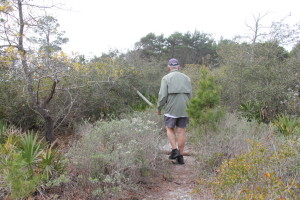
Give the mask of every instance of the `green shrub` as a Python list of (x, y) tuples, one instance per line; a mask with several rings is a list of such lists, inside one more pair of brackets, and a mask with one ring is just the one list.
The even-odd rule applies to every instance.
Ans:
[(245, 103), (241, 103), (241, 104), (238, 110), (240, 111), (242, 116), (244, 117), (249, 121), (253, 120), (260, 121), (260, 105), (258, 103), (251, 101), (249, 101)]
[(0, 120), (0, 144), (3, 144), (5, 141), (7, 137), (7, 135), (5, 135), (6, 130), (7, 132), (8, 127), (6, 123)]
[(56, 174), (57, 176), (65, 171), (63, 159), (57, 151), (53, 151), (51, 147), (49, 148), (44, 145), (41, 140), (38, 140), (38, 136), (32, 132), (21, 135), (20, 131), (10, 127), (8, 127), (4, 133), (5, 137), (5, 141), (0, 146), (0, 198), (7, 196), (12, 199), (19, 199), (28, 197), (39, 187), (43, 184), (47, 183), (50, 179), (54, 179)]
[(28, 169), (27, 165), (24, 160), (22, 155), (16, 152), (11, 155), (11, 159), (7, 160), (4, 164), (4, 173), (2, 174), (4, 177), (4, 184), (2, 184), (6, 187), (7, 191), (6, 191), (8, 195), (9, 193), (10, 198), (15, 199), (23, 198), (27, 197), (35, 191), (37, 187), (39, 187), (43, 182), (43, 176), (37, 172), (33, 177), (32, 172), (32, 171)]
[(41, 171), (46, 178), (46, 180), (50, 180), (51, 177), (57, 178), (54, 175), (54, 173), (57, 173), (59, 175), (63, 175), (66, 170), (66, 161), (63, 156), (61, 152), (59, 152), (59, 149), (53, 149), (53, 146), (50, 146), (50, 147), (42, 151), (41, 155), (41, 159), (39, 160), (38, 167), (43, 170)]
[(29, 133), (23, 136), (21, 136), (21, 143), (22, 157), (28, 167), (31, 174), (32, 176), (33, 174), (33, 165), (39, 162), (40, 156), (43, 150), (42, 142), (40, 139), (38, 142), (38, 135), (31, 132), (29, 132)]
[(281, 133), (285, 136), (289, 136), (298, 133), (299, 135), (300, 123), (300, 117), (294, 117), (286, 115), (280, 114), (276, 120), (274, 120), (274, 124), (280, 132)]
[(224, 113), (222, 109), (218, 106), (220, 102), (220, 87), (216, 83), (213, 76), (209, 75), (208, 69), (202, 67), (201, 71), (199, 85), (195, 95), (191, 100), (189, 105), (187, 111), (191, 119), (192, 125), (204, 125), (208, 126), (212, 125), (223, 117)]
[(137, 112), (120, 120), (104, 121), (98, 121), (93, 126), (86, 124), (81, 127), (81, 139), (74, 144), (70, 150), (68, 156), (73, 167), (80, 175), (80, 182), (84, 185), (94, 185), (89, 187), (95, 188), (93, 194), (100, 198), (116, 198), (118, 192), (123, 188), (133, 189), (130, 186), (137, 184), (141, 179), (145, 179), (151, 172), (159, 167), (162, 163), (159, 152), (159, 148), (162, 141), (159, 134), (160, 130), (153, 118), (154, 111), (150, 111), (153, 113)]

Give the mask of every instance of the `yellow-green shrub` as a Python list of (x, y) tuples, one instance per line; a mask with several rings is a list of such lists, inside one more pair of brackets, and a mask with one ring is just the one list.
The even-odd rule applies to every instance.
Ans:
[(268, 146), (256, 141), (249, 141), (252, 145), (248, 152), (243, 153), (233, 158), (224, 160), (217, 170), (215, 177), (199, 180), (199, 187), (194, 191), (200, 194), (204, 188), (210, 190), (217, 199), (281, 199), (295, 199), (299, 194), (300, 185), (299, 178), (299, 171), (300, 161), (299, 157), (300, 149), (300, 141), (287, 140), (280, 143)]

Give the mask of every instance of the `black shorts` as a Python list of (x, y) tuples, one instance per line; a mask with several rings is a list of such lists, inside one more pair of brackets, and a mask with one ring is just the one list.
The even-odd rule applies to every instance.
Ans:
[(164, 116), (165, 127), (166, 126), (170, 128), (175, 128), (175, 126), (181, 128), (186, 128), (189, 123), (189, 117), (172, 118), (171, 117)]

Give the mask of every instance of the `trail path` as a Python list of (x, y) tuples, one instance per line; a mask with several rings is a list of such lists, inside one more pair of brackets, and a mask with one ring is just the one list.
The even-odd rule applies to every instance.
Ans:
[[(194, 164), (195, 158), (192, 156), (184, 156), (185, 165), (173, 164), (170, 160), (166, 166), (168, 168), (167, 173), (165, 173), (161, 176), (156, 178), (155, 183), (149, 186), (145, 196), (143, 199), (144, 200), (195, 200), (200, 198), (190, 193), (196, 185), (195, 181), (196, 177), (194, 168)], [(170, 149), (169, 145), (165, 145), (162, 149), (166, 151)], [(191, 152), (188, 146), (185, 148), (185, 152)], [(166, 159), (168, 159), (168, 155), (165, 155)]]

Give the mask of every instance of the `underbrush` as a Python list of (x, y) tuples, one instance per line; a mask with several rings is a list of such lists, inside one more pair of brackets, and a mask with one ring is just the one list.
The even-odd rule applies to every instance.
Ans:
[(194, 130), (193, 135), (198, 137), (196, 148), (198, 157), (197, 170), (200, 177), (198, 181), (199, 185), (195, 191), (204, 199), (208, 196), (212, 196), (216, 199), (295, 199), (300, 196), (300, 182), (299, 178), (300, 172), (300, 140), (298, 136), (290, 137), (284, 137), (276, 131), (272, 124), (268, 125), (254, 122), (249, 122), (245, 119), (238, 118), (235, 114), (228, 114), (220, 123), (217, 130), (209, 133), (203, 133), (198, 129)]
[(161, 131), (154, 116), (154, 112), (151, 113), (143, 112), (137, 112), (131, 115), (118, 120), (104, 121), (99, 121), (94, 124), (85, 123), (78, 129), (81, 138), (73, 144), (69, 151), (68, 156), (72, 173), (76, 175), (74, 188), (79, 188), (83, 193), (83, 187), (86, 193), (81, 194), (83, 198), (114, 199), (120, 198), (120, 195), (132, 190), (138, 191), (138, 183), (142, 182), (163, 165), (163, 161), (159, 151), (162, 139), (159, 133)]
[(265, 124), (259, 124), (255, 122), (247, 122), (247, 120), (243, 118), (238, 118), (235, 114), (227, 113), (225, 117), (219, 122), (213, 130), (205, 132), (206, 129), (201, 127), (191, 129), (189, 139), (194, 145), (197, 152), (197, 168), (199, 171), (199, 175), (204, 176), (210, 175), (210, 173), (214, 173), (216, 169), (220, 166), (224, 159), (229, 159), (238, 155), (244, 151), (250, 148), (249, 140), (263, 140), (267, 137), (272, 135), (272, 128)]
[(38, 191), (42, 192), (46, 187), (47, 183), (51, 182), (65, 172), (65, 163), (63, 157), (57, 149), (54, 149), (42, 141), (44, 140), (39, 140), (37, 134), (32, 132), (23, 133), (19, 130), (13, 127), (10, 127), (5, 124), (0, 122), (0, 199), (23, 199), (31, 196)]

